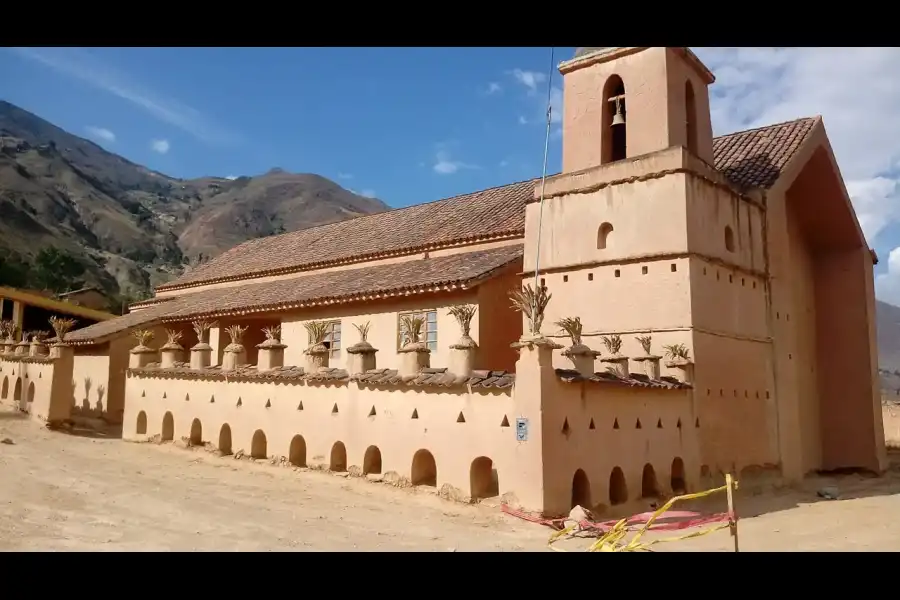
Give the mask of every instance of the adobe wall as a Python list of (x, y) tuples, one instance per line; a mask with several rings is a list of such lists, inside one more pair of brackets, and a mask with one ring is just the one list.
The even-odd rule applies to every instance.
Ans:
[(892, 401), (882, 401), (882, 415), (885, 444), (889, 447), (895, 449), (900, 448), (900, 403)]
[(10, 406), (14, 406), (29, 414), (34, 418), (45, 421), (55, 414), (51, 410), (51, 401), (54, 377), (54, 359), (47, 357), (14, 357), (8, 355), (0, 355), (0, 401)]
[[(195, 419), (201, 428), (200, 438), (226, 452), (242, 452), (264, 458), (285, 456), (297, 466), (317, 465), (339, 471), (348, 470), (363, 473), (367, 452), (380, 456), (380, 465), (369, 464), (365, 470), (374, 473), (395, 472), (415, 484), (450, 485), (461, 491), (455, 494), (461, 497), (472, 495), (472, 464), (482, 456), (491, 460), (488, 470), (497, 469), (500, 495), (521, 487), (515, 479), (516, 437), (514, 426), (516, 410), (510, 390), (498, 392), (437, 391), (412, 387), (368, 389), (357, 383), (320, 384), (293, 382), (261, 382), (179, 379), (133, 375), (128, 378), (123, 438), (131, 441), (158, 434), (167, 440), (190, 436)], [(429, 478), (422, 452), (419, 462), (413, 459), (422, 451), (430, 453), (436, 468), (436, 478)], [(254, 448), (254, 437), (258, 431), (264, 433), (265, 445)], [(220, 435), (225, 426), (230, 433), (230, 446)], [(172, 429), (164, 429), (165, 416), (171, 415)], [(137, 427), (146, 417), (146, 431)]]
[(700, 425), (696, 418), (690, 389), (652, 389), (597, 382), (568, 383), (556, 378), (549, 394), (551, 401), (545, 405), (544, 461), (547, 466), (545, 485), (549, 497), (561, 498), (590, 507), (600, 513), (620, 515), (644, 511), (661, 496), (699, 490), (701, 467), (697, 437)]
[[(309, 346), (308, 334), (304, 324), (314, 320), (341, 320), (342, 342), (343, 348), (339, 357), (328, 364), (332, 367), (346, 368), (348, 354), (343, 350), (359, 341), (359, 334), (354, 326), (370, 322), (368, 341), (378, 350), (377, 357), (378, 368), (399, 368), (398, 340), (399, 328), (398, 313), (435, 310), (437, 321), (437, 346), (430, 356), (433, 365), (449, 365), (449, 346), (457, 341), (461, 335), (458, 323), (447, 311), (451, 307), (464, 304), (480, 305), (471, 323), (471, 337), (480, 345), (482, 339), (496, 334), (495, 341), (480, 349), (476, 356), (475, 369), (497, 368), (497, 365), (508, 365), (510, 371), (514, 357), (508, 346), (517, 339), (515, 326), (510, 324), (513, 319), (520, 323), (520, 318), (511, 308), (507, 297), (502, 309), (500, 299), (489, 301), (486, 307), (479, 304), (483, 297), (476, 289), (459, 293), (426, 296), (421, 299), (413, 297), (399, 300), (328, 306), (313, 310), (281, 314), (281, 339), (288, 347), (285, 352), (285, 365), (303, 365), (307, 361), (303, 351)], [(500, 312), (497, 318), (486, 319), (481, 316), (486, 308)], [(511, 317), (502, 315), (503, 310), (512, 313)], [(507, 276), (505, 286), (512, 280)]]

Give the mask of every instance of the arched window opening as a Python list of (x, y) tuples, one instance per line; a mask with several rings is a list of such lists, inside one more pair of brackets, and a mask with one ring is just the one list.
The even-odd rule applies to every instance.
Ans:
[(624, 83), (618, 75), (611, 75), (604, 86), (603, 94), (604, 102), (602, 109), (601, 154), (601, 165), (625, 159), (627, 154), (627, 140), (626, 135), (627, 125), (625, 93)]
[(609, 483), (609, 497), (611, 505), (617, 505), (624, 504), (628, 499), (628, 495), (627, 486), (623, 471), (620, 467), (616, 466), (611, 473)]
[(687, 491), (687, 486), (685, 478), (685, 472), (683, 460), (679, 457), (677, 457), (672, 461), (671, 472), (671, 479), (670, 483), (673, 493), (677, 495), (684, 495)]
[(382, 471), (382, 458), (380, 450), (378, 447), (373, 445), (368, 447), (365, 453), (363, 463), (363, 475), (374, 474), (380, 474)]
[(726, 251), (733, 252), (735, 251), (735, 245), (734, 234), (733, 230), (730, 226), (726, 226), (724, 234)]
[(614, 230), (613, 226), (609, 222), (605, 222), (599, 226), (597, 237), (597, 249), (606, 249), (609, 241), (609, 236)]
[(588, 509), (592, 508), (592, 504), (590, 484), (588, 477), (582, 469), (577, 469), (573, 477), (572, 486), (572, 496), (571, 503), (572, 507), (581, 506)]
[(436, 487), (437, 483), (437, 472), (435, 459), (429, 451), (424, 449), (420, 449), (415, 454), (413, 458), (411, 473), (411, 482), (413, 486), (422, 485)]
[(143, 435), (147, 433), (147, 416), (144, 411), (140, 411), (137, 418), (136, 427), (136, 433), (139, 435)]
[(692, 153), (696, 155), (698, 151), (697, 146), (697, 120), (696, 101), (692, 84), (688, 79), (685, 84), (685, 99), (686, 121), (686, 135), (687, 149)]
[(174, 438), (174, 420), (173, 416), (171, 412), (166, 412), (163, 419), (162, 425), (161, 440), (164, 441), (172, 441)]
[(654, 468), (649, 463), (644, 466), (642, 476), (642, 483), (641, 498), (646, 499), (657, 498), (660, 496), (658, 484)]
[(251, 442), (251, 458), (258, 459), (263, 459), (267, 457), (267, 439), (265, 433), (261, 430), (256, 430), (253, 435)]
[(8, 395), (9, 389), (9, 381), (8, 377), (4, 377), (2, 385), (2, 391), (0, 391), (0, 399), (6, 399)]
[(190, 444), (193, 446), (198, 446), (202, 445), (202, 425), (200, 420), (195, 418), (192, 422), (191, 426), (190, 435)]
[(300, 435), (295, 435), (292, 439), (289, 449), (289, 460), (292, 465), (298, 467), (307, 467), (306, 457), (307, 449), (305, 439)]
[(340, 440), (333, 445), (331, 450), (330, 457), (329, 469), (334, 472), (343, 472), (347, 470), (347, 454), (345, 445)]
[(499, 488), (499, 481), (497, 469), (494, 468), (491, 458), (481, 456), (473, 460), (470, 467), (470, 494), (473, 501), (496, 497), (500, 495)]
[(219, 452), (224, 455), (228, 455), (232, 454), (232, 438), (230, 426), (227, 423), (222, 425), (219, 436), (218, 447)]

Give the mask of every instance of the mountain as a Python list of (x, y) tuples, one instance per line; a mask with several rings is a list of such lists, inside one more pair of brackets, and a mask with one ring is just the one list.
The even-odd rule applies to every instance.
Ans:
[[(383, 201), (354, 194), (326, 178), (312, 174), (292, 174), (276, 168), (260, 176), (231, 179), (216, 177), (181, 180), (143, 167), (68, 132), (15, 105), (0, 100), (0, 282), (21, 287), (48, 288), (95, 285), (115, 302), (147, 296), (151, 288), (247, 239), (301, 229), (390, 209)], [(64, 281), (46, 281), (65, 269), (72, 276)], [(68, 269), (54, 267), (67, 259)], [(48, 257), (46, 248), (60, 251)]]
[(895, 306), (881, 301), (876, 301), (876, 324), (878, 340), (879, 362), (879, 369), (883, 390), (892, 392), (896, 395), (900, 394), (900, 307)]

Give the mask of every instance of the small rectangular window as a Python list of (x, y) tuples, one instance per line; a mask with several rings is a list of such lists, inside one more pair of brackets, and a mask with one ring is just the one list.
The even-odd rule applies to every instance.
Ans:
[[(341, 320), (326, 321), (326, 334), (324, 344), (329, 348), (330, 358), (335, 359), (340, 358), (342, 344), (341, 343)], [(312, 345), (312, 339), (308, 336), (308, 344)]]
[(422, 340), (432, 352), (437, 350), (437, 310), (423, 310), (421, 311), (411, 311), (398, 314), (397, 345), (398, 350), (406, 344), (406, 336), (401, 323), (401, 318), (407, 315), (420, 317), (424, 322), (422, 333)]

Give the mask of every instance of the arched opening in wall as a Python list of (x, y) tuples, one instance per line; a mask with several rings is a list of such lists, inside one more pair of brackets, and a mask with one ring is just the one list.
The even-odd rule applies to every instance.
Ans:
[(627, 127), (626, 116), (625, 87), (621, 78), (617, 75), (611, 75), (604, 84), (603, 95), (604, 103), (602, 109), (601, 152), (601, 165), (627, 158), (627, 144), (626, 131)]
[(306, 461), (307, 449), (305, 439), (300, 435), (296, 435), (292, 438), (289, 450), (289, 463), (298, 467), (306, 467), (307, 465)]
[(18, 403), (22, 402), (21, 401), (22, 395), (22, 380), (19, 378), (17, 378), (14, 388), (13, 396), (13, 400)]
[(143, 435), (147, 433), (147, 416), (144, 411), (140, 411), (137, 417), (136, 424), (136, 434)]
[(611, 473), (609, 483), (609, 499), (611, 505), (619, 505), (628, 501), (628, 495), (627, 486), (623, 471), (620, 467), (616, 466)]
[(493, 463), (490, 458), (481, 456), (473, 460), (470, 467), (470, 495), (474, 501), (495, 497), (500, 495), (499, 488), (499, 479), (497, 470), (493, 467)]
[(415, 453), (412, 461), (411, 478), (411, 483), (415, 486), (422, 485), (436, 487), (437, 483), (437, 471), (435, 459), (429, 450), (421, 449)]
[(35, 385), (32, 381), (29, 385), (27, 395), (27, 402), (29, 403), (33, 403), (35, 395)]
[(730, 252), (734, 252), (735, 248), (734, 231), (730, 226), (725, 226), (724, 237), (726, 250)]
[(605, 222), (599, 226), (597, 237), (597, 249), (606, 249), (609, 241), (609, 236), (614, 230), (613, 226), (609, 222)]
[(677, 495), (681, 495), (687, 493), (687, 487), (685, 477), (685, 473), (683, 460), (679, 457), (677, 457), (672, 461), (671, 472), (671, 478), (670, 485), (673, 492)]
[(657, 498), (660, 496), (658, 484), (654, 468), (650, 463), (644, 465), (642, 476), (642, 481), (641, 498), (647, 499), (652, 498)]
[(256, 430), (253, 435), (251, 443), (251, 458), (258, 459), (264, 459), (267, 455), (267, 441), (265, 433), (261, 430)]
[(227, 455), (232, 454), (232, 435), (230, 426), (226, 423), (221, 426), (218, 442), (218, 449), (222, 454)]
[(372, 445), (367, 448), (365, 452), (363, 464), (363, 475), (374, 474), (380, 474), (382, 471), (382, 459), (380, 449), (376, 446)]
[(582, 469), (578, 469), (574, 474), (572, 484), (571, 507), (580, 506), (586, 508), (592, 508), (592, 503), (590, 483), (586, 474)]
[(334, 472), (343, 472), (347, 470), (347, 454), (345, 446), (342, 442), (338, 441), (333, 446), (331, 450), (329, 469)]
[(166, 412), (163, 419), (162, 426), (161, 441), (170, 441), (174, 439), (174, 420), (173, 416), (171, 412)]
[(202, 425), (199, 419), (195, 418), (192, 422), (190, 432), (190, 441), (191, 445), (197, 446), (202, 445)]
[(9, 387), (9, 382), (8, 377), (4, 377), (2, 385), (2, 389), (0, 389), (0, 399), (6, 399), (8, 395)]
[(685, 84), (685, 98), (686, 120), (686, 135), (687, 149), (696, 155), (697, 153), (697, 121), (696, 100), (692, 83), (688, 80)]

